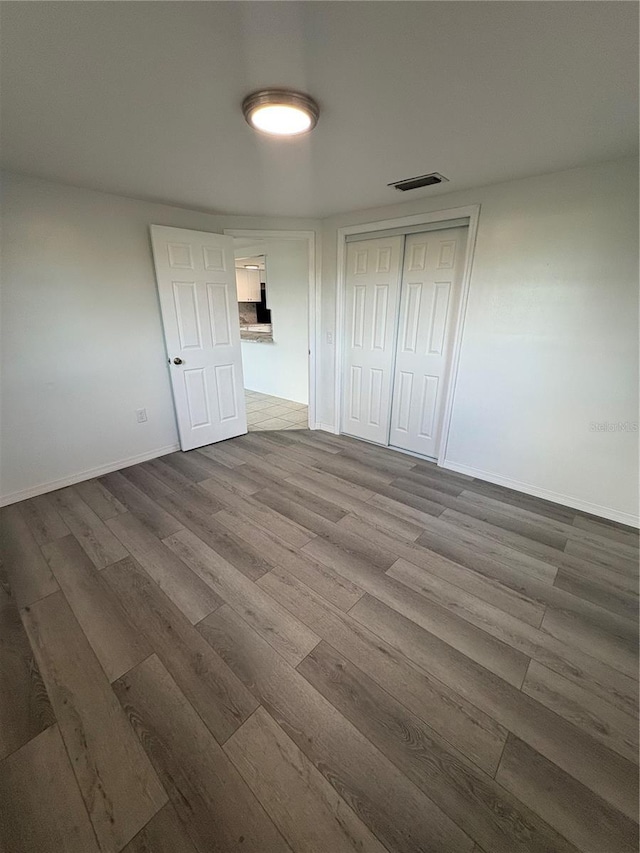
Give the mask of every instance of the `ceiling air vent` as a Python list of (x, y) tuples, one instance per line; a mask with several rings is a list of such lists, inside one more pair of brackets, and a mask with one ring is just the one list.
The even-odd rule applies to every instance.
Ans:
[(434, 172), (429, 174), (412, 178), (402, 180), (388, 184), (388, 186), (393, 187), (401, 191), (405, 191), (438, 184), (448, 181), (449, 179), (438, 173)]

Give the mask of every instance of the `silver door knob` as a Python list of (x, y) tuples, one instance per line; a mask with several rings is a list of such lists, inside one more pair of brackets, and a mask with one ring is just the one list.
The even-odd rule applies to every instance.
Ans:
[(177, 357), (176, 356), (173, 360), (173, 362), (175, 365), (179, 365), (183, 364), (183, 360), (181, 358)]

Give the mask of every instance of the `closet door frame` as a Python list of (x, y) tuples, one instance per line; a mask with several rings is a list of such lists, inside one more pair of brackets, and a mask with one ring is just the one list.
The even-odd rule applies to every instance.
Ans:
[(468, 235), (461, 284), (460, 300), (455, 323), (451, 356), (451, 367), (446, 385), (442, 436), (436, 462), (440, 467), (445, 465), (455, 390), (458, 373), (462, 336), (468, 298), (471, 272), (481, 205), (476, 204), (403, 217), (338, 228), (337, 251), (336, 332), (335, 336), (336, 356), (336, 376), (334, 404), (335, 417), (334, 432), (340, 434), (342, 421), (343, 375), (345, 343), (346, 249), (348, 236), (366, 235), (375, 238), (377, 232), (383, 232), (391, 229), (412, 228), (424, 225), (426, 231), (432, 225), (468, 218)]

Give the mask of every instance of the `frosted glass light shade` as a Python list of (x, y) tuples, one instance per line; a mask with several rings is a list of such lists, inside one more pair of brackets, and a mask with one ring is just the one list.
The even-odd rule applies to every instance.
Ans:
[(309, 131), (317, 124), (319, 109), (317, 105), (310, 97), (300, 93), (282, 90), (264, 90), (248, 96), (243, 103), (243, 112), (246, 120), (253, 128), (266, 134), (283, 137), (300, 135)]

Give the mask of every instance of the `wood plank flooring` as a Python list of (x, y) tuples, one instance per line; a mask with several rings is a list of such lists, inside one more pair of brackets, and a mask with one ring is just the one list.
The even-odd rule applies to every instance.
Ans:
[(256, 432), (196, 451), (170, 455), (0, 510), (0, 850), (12, 853), (214, 853), (384, 853), (635, 853), (638, 849), (638, 531), (464, 476), (393, 451), (317, 431)]

